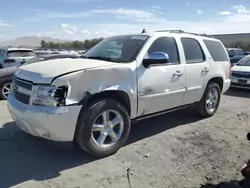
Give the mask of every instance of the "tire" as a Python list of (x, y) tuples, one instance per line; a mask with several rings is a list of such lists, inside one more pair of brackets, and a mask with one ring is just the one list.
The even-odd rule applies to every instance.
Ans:
[[(221, 94), (221, 90), (218, 84), (213, 82), (209, 82), (206, 88), (202, 98), (197, 105), (197, 113), (202, 116), (207, 118), (213, 116), (216, 112), (218, 109), (220, 102)], [(210, 111), (207, 106), (207, 98), (209, 94), (212, 91), (216, 91), (218, 95), (217, 101), (215, 105), (214, 106), (214, 110)]]
[(11, 82), (7, 82), (3, 84), (2, 85), (0, 88), (0, 98), (4, 100), (8, 100), (6, 99), (8, 98), (5, 92), (5, 87), (9, 85), (11, 86), (12, 83)]
[[(130, 131), (131, 123), (129, 115), (127, 110), (122, 104), (117, 101), (111, 99), (103, 99), (99, 99), (90, 103), (85, 111), (83, 107), (79, 116), (75, 133), (75, 139), (78, 145), (84, 150), (91, 155), (99, 158), (106, 157), (115, 153), (124, 145), (129, 135)], [(121, 119), (123, 123), (118, 123), (118, 127), (123, 127), (123, 131), (119, 135), (119, 139), (112, 145), (108, 147), (102, 147), (98, 145), (98, 142), (93, 135), (94, 135), (92, 128), (94, 127), (93, 125), (103, 112), (110, 113), (112, 116), (113, 111), (120, 115), (118, 119)], [(111, 136), (106, 137), (111, 140)], [(112, 112), (107, 112), (111, 110)], [(101, 136), (96, 136), (99, 138)], [(95, 133), (98, 134), (99, 132)], [(102, 124), (104, 123), (99, 123)]]

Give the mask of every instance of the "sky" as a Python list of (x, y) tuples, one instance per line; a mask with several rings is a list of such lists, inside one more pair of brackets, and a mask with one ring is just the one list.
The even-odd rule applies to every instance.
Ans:
[(144, 29), (151, 31), (165, 29), (180, 29), (185, 31), (210, 34), (233, 33), (239, 33), (250, 32), (250, 0), (32, 0), (9, 0), (1, 3), (0, 10), (0, 41), (2, 41), (24, 36), (46, 36), (61, 39), (76, 39), (80, 40), (98, 37), (106, 37), (114, 35), (132, 33), (139, 33)]

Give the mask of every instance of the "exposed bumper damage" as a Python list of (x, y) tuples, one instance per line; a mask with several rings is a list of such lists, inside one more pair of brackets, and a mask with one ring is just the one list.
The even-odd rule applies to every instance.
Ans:
[(74, 137), (74, 133), (77, 119), (79, 113), (81, 109), (81, 106), (54, 107), (50, 107), (32, 106), (26, 105), (19, 102), (15, 99), (12, 93), (8, 96), (8, 107), (11, 115), (18, 127), (27, 133), (36, 136), (56, 141), (72, 141)]
[[(73, 140), (79, 114), (81, 109), (85, 104), (88, 98), (97, 93), (105, 91), (114, 90), (124, 91), (128, 95), (131, 105), (131, 116), (132, 118), (136, 116), (137, 104), (136, 85), (135, 87), (136, 77), (134, 74), (134, 69), (128, 68), (127, 64), (118, 66), (115, 64), (117, 66), (113, 66), (83, 70), (63, 74), (49, 79), (45, 78), (43, 83), (57, 87), (67, 86), (67, 96), (64, 105), (60, 107), (52, 107), (38, 106), (31, 104), (30, 105), (24, 104), (16, 100), (13, 94), (9, 94), (8, 105), (10, 113), (17, 125), (19, 127), (24, 131), (32, 135), (56, 141), (71, 141)], [(21, 75), (16, 75), (21, 79), (32, 80), (34, 74), (29, 74), (22, 71)], [(39, 78), (44, 78), (41, 74)], [(25, 78), (21, 76), (25, 74)]]

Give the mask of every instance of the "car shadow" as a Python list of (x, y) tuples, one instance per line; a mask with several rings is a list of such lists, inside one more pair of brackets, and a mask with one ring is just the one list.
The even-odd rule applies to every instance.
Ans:
[(250, 90), (235, 88), (230, 88), (226, 93), (225, 91), (224, 95), (235, 97), (248, 98), (250, 98)]
[[(28, 135), (17, 128), (14, 122), (5, 123), (0, 130), (0, 187), (3, 188), (11, 187), (30, 180), (34, 180), (39, 181), (51, 179), (60, 176), (60, 172), (69, 169), (89, 163), (94, 162), (96, 159), (88, 155), (76, 147), (72, 147), (73, 143), (61, 143), (44, 140)], [(130, 136), (126, 144), (129, 145), (146, 138), (160, 133), (172, 128), (186, 124), (198, 121), (202, 118), (195, 115), (193, 111), (189, 108), (183, 110), (170, 113), (169, 114), (151, 119), (143, 120), (132, 125)]]
[(250, 184), (249, 186), (249, 182), (248, 182), (244, 179), (240, 181), (234, 180), (227, 182), (221, 182), (218, 184), (211, 184), (209, 183), (201, 186), (200, 188), (249, 188)]

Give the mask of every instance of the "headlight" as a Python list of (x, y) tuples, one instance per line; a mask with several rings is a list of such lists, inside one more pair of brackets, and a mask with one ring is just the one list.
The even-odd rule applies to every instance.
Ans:
[(33, 92), (31, 101), (33, 105), (44, 106), (51, 106), (55, 107), (57, 106), (61, 106), (65, 105), (65, 100), (67, 96), (68, 88), (67, 86), (62, 86), (58, 87), (52, 86), (37, 86), (33, 87)]

